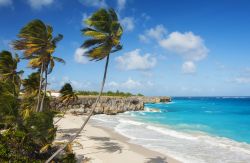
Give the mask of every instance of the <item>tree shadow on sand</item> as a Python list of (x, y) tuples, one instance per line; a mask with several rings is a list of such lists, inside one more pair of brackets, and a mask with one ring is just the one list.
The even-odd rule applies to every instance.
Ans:
[(168, 163), (166, 157), (162, 157), (158, 156), (153, 158), (148, 158), (148, 160), (144, 163)]
[(60, 133), (69, 134), (73, 134), (79, 130), (79, 128), (74, 128), (70, 129), (58, 129), (57, 132)]
[(77, 162), (75, 163), (88, 163), (92, 160), (90, 159), (92, 158), (86, 157), (83, 155), (78, 155), (77, 158)]
[(110, 138), (108, 137), (102, 137), (93, 136), (89, 137), (91, 140), (100, 141), (110, 141)]
[(108, 152), (112, 153), (117, 152), (121, 153), (122, 152), (122, 148), (118, 143), (112, 142), (104, 142), (103, 141), (102, 146), (96, 148), (99, 150), (106, 150)]
[(102, 144), (98, 147), (95, 148), (99, 150), (104, 150), (110, 153), (118, 152), (121, 153), (123, 149), (122, 146), (119, 145), (121, 144), (114, 142), (113, 143), (109, 137), (99, 137), (91, 136), (93, 137), (88, 137), (91, 139), (96, 141), (100, 141), (101, 143)]
[(58, 128), (57, 133), (61, 135), (59, 137), (58, 135), (57, 141), (63, 140), (67, 140), (68, 139), (76, 133), (79, 129), (78, 128), (75, 128), (71, 129), (59, 129)]

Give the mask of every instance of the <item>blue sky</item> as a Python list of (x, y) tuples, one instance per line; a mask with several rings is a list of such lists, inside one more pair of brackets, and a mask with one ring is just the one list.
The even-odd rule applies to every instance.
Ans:
[[(124, 28), (124, 34), (122, 38), (123, 50), (112, 55), (105, 90), (119, 90), (150, 95), (193, 96), (246, 96), (250, 95), (250, 25), (250, 0), (211, 0), (207, 1), (193, 0), (163, 0), (153, 1), (147, 0), (143, 1), (135, 0), (105, 0), (101, 2), (96, 0), (0, 0), (0, 50), (4, 49), (13, 51), (10, 47), (9, 42), (15, 39), (19, 31), (25, 24), (34, 19), (40, 19), (54, 27), (55, 34), (60, 33), (64, 35), (64, 39), (60, 43), (54, 55), (66, 59), (66, 65), (57, 64), (53, 72), (49, 77), (50, 89), (59, 89), (64, 82), (71, 82), (75, 89), (82, 90), (98, 90), (103, 73), (104, 61), (98, 62), (90, 62), (82, 56), (84, 49), (78, 48), (86, 38), (81, 35), (80, 30), (84, 27), (83, 20), (100, 7), (113, 7), (118, 13)], [(27, 68), (27, 62), (23, 61), (18, 68), (26, 70), (24, 77), (32, 71)]]

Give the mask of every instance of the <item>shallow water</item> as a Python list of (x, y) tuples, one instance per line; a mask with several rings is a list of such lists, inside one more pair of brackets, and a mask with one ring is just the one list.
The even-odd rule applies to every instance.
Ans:
[(142, 112), (127, 112), (116, 116), (98, 115), (94, 117), (96, 123), (114, 129), (121, 134), (129, 138), (131, 142), (142, 145), (146, 147), (172, 156), (184, 162), (209, 162), (214, 163), (220, 162), (222, 163), (227, 162), (244, 163), (250, 162), (250, 98), (239, 98), (217, 97), (209, 98), (205, 97), (201, 98), (174, 98), (172, 103), (164, 104), (166, 103), (150, 104), (146, 104), (146, 110)]

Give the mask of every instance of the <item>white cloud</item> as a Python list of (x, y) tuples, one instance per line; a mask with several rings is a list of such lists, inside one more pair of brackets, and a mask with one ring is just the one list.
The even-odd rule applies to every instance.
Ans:
[(79, 0), (83, 5), (91, 7), (98, 7), (96, 8), (105, 7), (103, 8), (107, 7), (106, 1), (104, 0)]
[(226, 67), (223, 63), (217, 62), (215, 62), (215, 63), (217, 67), (217, 69), (222, 70), (226, 69)]
[(53, 4), (54, 0), (28, 0), (28, 2), (31, 7), (32, 8), (38, 10), (42, 8), (43, 7), (48, 6), (52, 4)]
[(125, 82), (120, 85), (124, 88), (131, 89), (137, 88), (142, 86), (142, 84), (138, 81), (133, 80), (133, 79), (130, 78)]
[(167, 33), (167, 31), (163, 25), (158, 25), (154, 28), (152, 28), (147, 31), (146, 30), (146, 34), (150, 37), (155, 39), (158, 40), (162, 39)]
[(186, 74), (191, 74), (196, 72), (196, 67), (194, 63), (190, 61), (187, 61), (183, 63), (182, 68), (182, 72)]
[(132, 31), (134, 29), (135, 25), (134, 26), (135, 22), (134, 24), (134, 18), (132, 17), (123, 17), (125, 18), (121, 19), (121, 23), (125, 31)]
[(148, 38), (149, 37), (144, 36), (146, 35), (140, 34), (139, 36), (139, 40), (142, 42), (146, 43), (150, 42)]
[(88, 58), (84, 55), (87, 51), (87, 49), (79, 48), (77, 48), (74, 55), (74, 58), (77, 63), (85, 64), (89, 62)]
[(126, 81), (122, 82), (118, 82), (112, 81), (108, 83), (107, 84), (107, 89), (110, 90), (117, 90), (128, 91), (126, 90), (140, 91), (152, 88), (156, 85), (153, 82), (149, 81), (142, 81), (144, 82), (136, 80), (135, 80), (131, 78), (128, 78)]
[(99, 85), (99, 82), (97, 86), (97, 83), (94, 83), (90, 81), (82, 80), (81, 81), (75, 80), (70, 77), (66, 76), (64, 76), (60, 78), (54, 76), (50, 76), (48, 80), (49, 80), (49, 89), (57, 90), (61, 89), (62, 86), (66, 83), (70, 83), (72, 86), (74, 90), (92, 90), (92, 91), (96, 89)]
[(148, 81), (145, 83), (149, 86), (154, 86), (154, 83), (150, 81)]
[(203, 39), (199, 36), (195, 35), (191, 32), (179, 33), (181, 32), (172, 32), (167, 38), (160, 40), (160, 46), (161, 46), (166, 49), (180, 55), (181, 56), (186, 60), (193, 61), (198, 61), (204, 59), (207, 55), (209, 51), (205, 45)]
[(250, 77), (238, 77), (234, 79), (233, 82), (240, 84), (249, 84), (250, 82)]
[(120, 56), (115, 59), (118, 64), (119, 68), (123, 70), (148, 70), (154, 67), (155, 66), (157, 61), (156, 58), (152, 57), (152, 55), (147, 53), (148, 54), (142, 55), (140, 53), (140, 49), (136, 49), (134, 50), (126, 53), (122, 56)]
[(151, 17), (145, 13), (142, 13), (141, 16), (145, 21), (147, 21), (151, 19)]
[(250, 72), (250, 68), (248, 66), (246, 69), (245, 67), (245, 71), (248, 75)]
[(153, 28), (149, 28), (151, 29), (145, 31), (144, 34), (139, 35), (139, 37), (140, 41), (145, 42), (150, 42), (151, 39), (155, 39), (155, 40), (159, 41), (165, 37), (166, 37), (167, 31), (167, 29), (162, 25), (157, 25), (157, 26)]
[(195, 62), (205, 59), (208, 54), (209, 50), (206, 46), (205, 47), (204, 41), (200, 36), (196, 35), (191, 32), (183, 32), (185, 33), (177, 32), (173, 32), (168, 34), (166, 28), (162, 25), (158, 25), (155, 27), (147, 30), (142, 34), (139, 35), (139, 40), (145, 43), (148, 43), (153, 40), (157, 42), (157, 44), (168, 51), (172, 52), (182, 57), (182, 59), (186, 62), (182, 64), (182, 69), (184, 73), (194, 73), (196, 70)]
[(112, 81), (108, 83), (107, 86), (112, 88), (117, 87), (120, 85), (116, 82)]
[[(92, 87), (92, 83), (88, 81), (83, 81), (71, 80), (68, 76), (64, 76), (60, 82), (60, 86), (62, 86), (66, 83), (70, 83), (72, 85), (73, 89), (78, 90), (83, 90), (90, 89)], [(56, 83), (58, 84), (57, 81)]]
[(12, 0), (0, 0), (0, 7), (3, 6), (11, 6), (12, 4)]
[(126, 0), (117, 0), (117, 7), (119, 11), (120, 11), (124, 9), (126, 4)]

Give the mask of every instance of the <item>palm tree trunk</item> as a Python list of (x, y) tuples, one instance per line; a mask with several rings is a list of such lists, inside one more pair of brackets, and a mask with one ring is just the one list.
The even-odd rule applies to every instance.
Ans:
[(44, 92), (41, 103), (40, 110), (39, 109), (40, 112), (43, 111), (44, 101), (46, 95), (47, 89), (47, 78), (48, 72), (46, 68), (45, 70), (45, 81)]
[(13, 74), (12, 78), (13, 86), (13, 94), (14, 96), (18, 96), (16, 90), (15, 76)]
[(62, 118), (64, 118), (65, 113), (66, 115), (67, 110), (65, 110), (64, 109), (63, 114), (54, 124), (54, 125), (58, 123)]
[(106, 59), (105, 70), (104, 69), (104, 74), (101, 86), (101, 89), (97, 98), (95, 102), (94, 107), (92, 107), (91, 111), (86, 119), (76, 134), (70, 139), (68, 143), (67, 143), (61, 148), (56, 151), (45, 163), (48, 163), (57, 155), (65, 148), (75, 140), (82, 131), (86, 125), (93, 113), (96, 107), (100, 100), (101, 95), (102, 95), (106, 79), (107, 72), (109, 60), (109, 54)]
[(69, 103), (71, 102), (67, 102), (66, 107), (66, 108), (63, 112), (63, 113), (62, 117), (59, 118), (54, 124), (54, 125), (58, 123), (64, 116), (66, 113), (68, 109)]
[(40, 101), (40, 96), (42, 87), (43, 73), (44, 65), (42, 62), (40, 73), (40, 82), (39, 86), (38, 99), (36, 110), (37, 113), (39, 111)]

